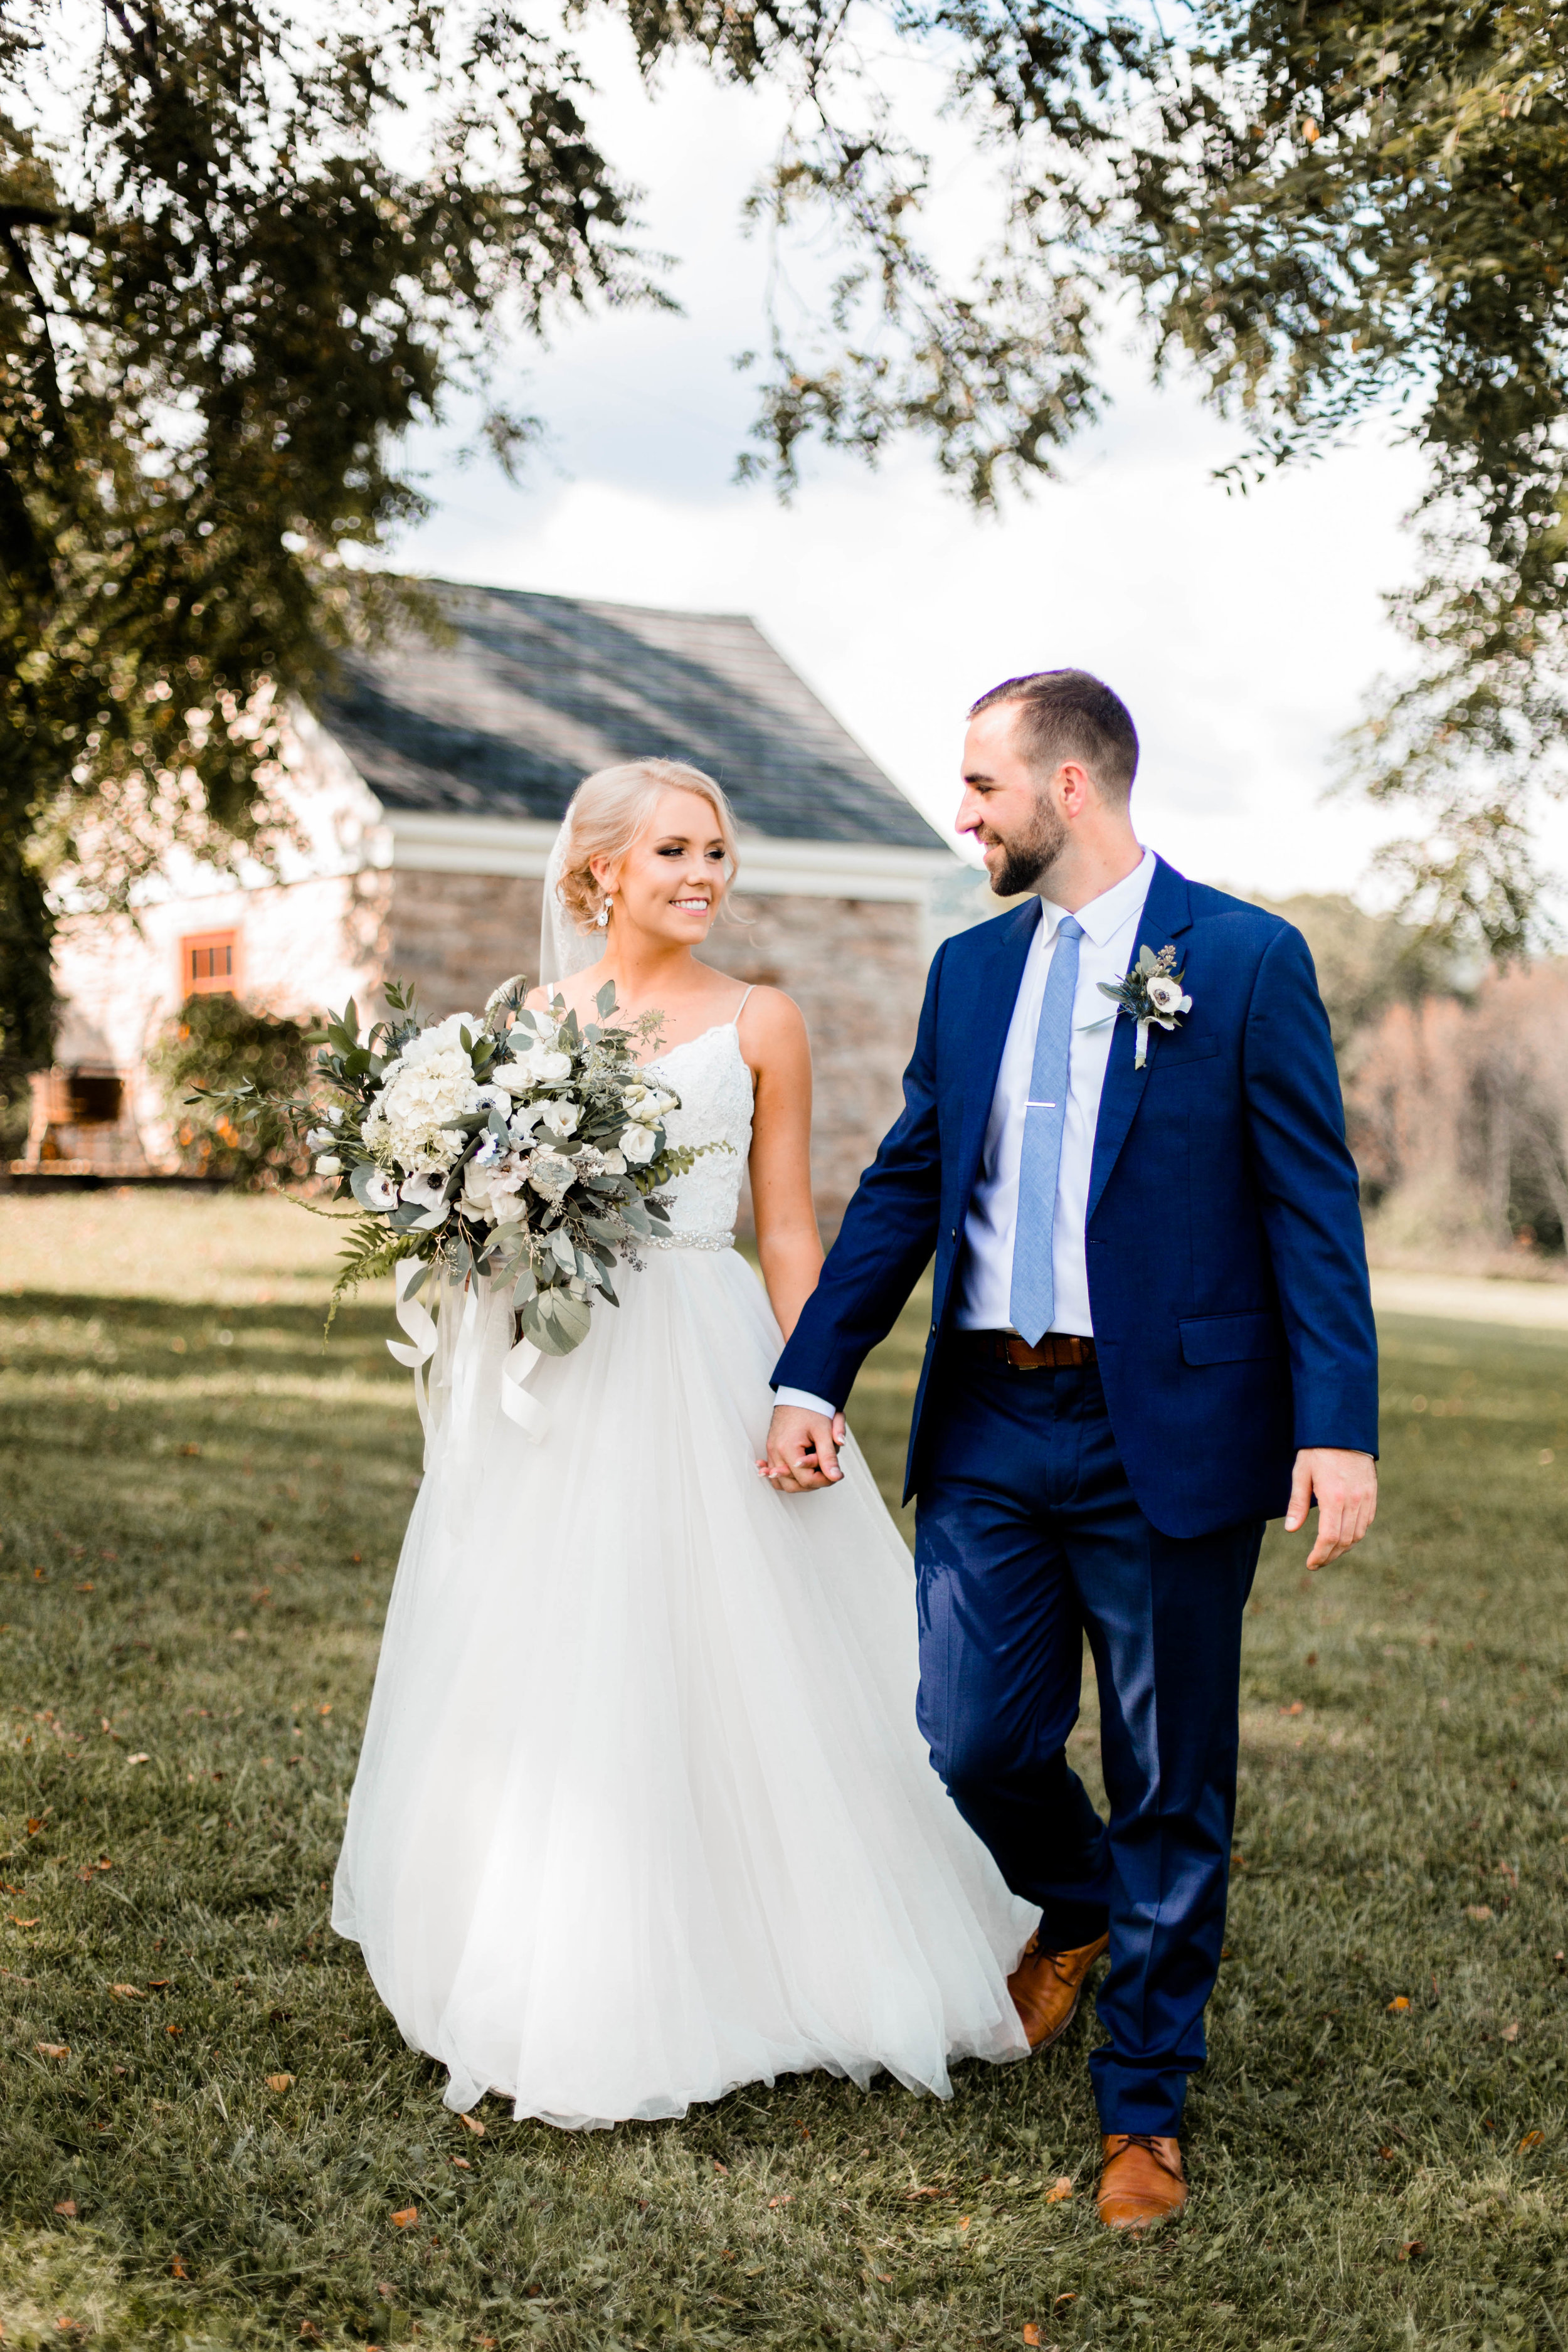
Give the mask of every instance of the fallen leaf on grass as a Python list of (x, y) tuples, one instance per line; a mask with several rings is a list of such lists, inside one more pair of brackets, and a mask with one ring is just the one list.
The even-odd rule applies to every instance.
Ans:
[(1033, 2323), (1027, 2323), (1023, 2328), (1023, 2341), (1026, 2346), (1038, 2347), (1042, 2345), (1042, 2335), (1039, 2326)]
[(484, 2123), (466, 2114), (460, 2114), (458, 2118), (461, 2126), (476, 2137), (484, 2137), (486, 2129)]
[(418, 2220), (418, 2210), (416, 2206), (411, 2205), (406, 2208), (393, 2211), (390, 2218), (394, 2226), (400, 2230), (405, 2230), (415, 2225)]
[(1491, 1906), (1483, 1903), (1465, 1906), (1465, 1916), (1472, 1920), (1479, 1922), (1489, 1920), (1494, 1916)]
[(1418, 2240), (1413, 2240), (1403, 2244), (1399, 2250), (1397, 2259), (1403, 2263), (1420, 2257), (1426, 2251), (1425, 2242)]
[(471, 2169), (472, 2168), (469, 2160), (461, 2157), (454, 2157), (449, 2160), (456, 2168)]
[(1378, 2153), (1381, 2158), (1386, 2161), (1393, 2160), (1397, 2151), (1392, 2147), (1383, 2146), (1379, 2147)]
[(1287, 1706), (1280, 1706), (1279, 1712), (1282, 1716), (1290, 1717), (1300, 1717), (1304, 1711), (1304, 1703), (1299, 1700)]
[(127, 1758), (127, 1764), (132, 1766), (141, 1765), (152, 1759), (149, 1753), (144, 1751), (132, 1754)]
[(319, 2343), (324, 2340), (321, 2330), (312, 2323), (308, 2320), (300, 2322), (300, 2339), (307, 2342)]
[(1520, 2141), (1520, 2148), (1521, 2152), (1542, 2143), (1545, 2136), (1542, 2130), (1538, 2129), (1528, 2132)]
[(171, 2274), (179, 2279), (188, 2279), (189, 2273), (182, 2259), (177, 2254), (173, 2260), (171, 2266)]
[(109, 1989), (111, 1994), (116, 1997), (140, 2000), (142, 1996), (141, 1988), (128, 1983), (111, 1983)]
[(916, 2187), (906, 2190), (905, 2194), (908, 2199), (941, 2198), (948, 2192), (941, 2187)]
[(274, 2093), (281, 2094), (286, 2092), (293, 2086), (296, 2078), (292, 2074), (285, 2073), (269, 2074), (265, 2079), (267, 2087)]
[(1511, 2021), (1501, 2030), (1500, 2039), (1504, 2043), (1510, 2044), (1517, 2042), (1521, 2029), (1518, 2020)]
[(69, 2045), (40, 2042), (36, 2044), (36, 2049), (39, 2053), (54, 2059), (62, 2059), (69, 2055)]
[(15, 1915), (8, 1915), (8, 1923), (22, 1928), (27, 1928), (39, 1924), (39, 1918), (36, 1916), (29, 1918), (22, 1918)]
[(57, 2202), (53, 2209), (54, 2212), (68, 2220), (77, 2219), (78, 2209), (74, 2200), (67, 2199)]
[(729, 2167), (718, 2159), (712, 2159), (713, 2169), (719, 2174), (728, 2174)]
[(1070, 2177), (1063, 2176), (1058, 2179), (1052, 2187), (1047, 2193), (1045, 2201), (1052, 2204), (1068, 2200), (1073, 2197), (1074, 2189)]
[(770, 2210), (793, 2201), (793, 2193), (787, 2193), (783, 2195), (772, 2198), (768, 2201)]
[(1408, 1997), (1401, 1995), (1394, 1998), (1387, 2005), (1389, 2012), (1402, 2012), (1409, 2010), (1412, 2005)]

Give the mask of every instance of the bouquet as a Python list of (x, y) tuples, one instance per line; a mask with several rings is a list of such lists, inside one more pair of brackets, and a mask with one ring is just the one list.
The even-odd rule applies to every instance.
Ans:
[[(546, 1013), (523, 1008), (527, 982), (519, 975), (491, 994), (481, 1019), (464, 1013), (422, 1026), (410, 991), (391, 982), (384, 991), (391, 1015), (361, 1038), (354, 1003), (327, 1021), (310, 1094), (284, 1100), (247, 1083), (220, 1096), (237, 1120), (273, 1110), (303, 1136), (320, 1176), (337, 1179), (336, 1199), (353, 1201), (358, 1213), (333, 1300), (369, 1277), (396, 1271), (400, 1322), (413, 1333), (405, 1307), (438, 1268), (458, 1278), (510, 1279), (520, 1351), (565, 1355), (586, 1338), (595, 1301), (618, 1305), (611, 1276), (618, 1258), (637, 1266), (637, 1247), (669, 1225), (658, 1189), (712, 1148), (670, 1145), (663, 1122), (680, 1098), (640, 1066), (634, 1049), (656, 1040), (663, 1016), (651, 1012), (629, 1025), (616, 1021), (613, 983), (597, 993), (597, 1021), (582, 1025), (558, 996)], [(388, 1343), (417, 1370), (431, 1349), (414, 1357)]]

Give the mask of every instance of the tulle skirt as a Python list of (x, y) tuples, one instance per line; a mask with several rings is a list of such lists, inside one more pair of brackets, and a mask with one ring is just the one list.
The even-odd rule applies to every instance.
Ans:
[(1026, 2048), (1005, 1981), (1035, 1923), (949, 1802), (915, 1730), (916, 1635), (912, 1565), (853, 1441), (841, 1486), (809, 1496), (780, 1496), (757, 1476), (779, 1337), (760, 1283), (734, 1251), (663, 1250), (619, 1283), (621, 1308), (599, 1307), (582, 1348), (538, 1367), (529, 1386), (551, 1416), (537, 1444), (498, 1410), (508, 1318), (502, 1299), (448, 1297), (434, 1374), (427, 1467), (397, 1572), (335, 1889), (333, 1926), (361, 1945), (372, 1979), (407, 2042), (448, 2068), (447, 2105), (462, 2111), (493, 2089), (526, 2116), (572, 2128), (678, 2115), (737, 2085), (819, 2067), (865, 2084), (878, 2070), (945, 2096), (953, 2057), (1015, 2058)]

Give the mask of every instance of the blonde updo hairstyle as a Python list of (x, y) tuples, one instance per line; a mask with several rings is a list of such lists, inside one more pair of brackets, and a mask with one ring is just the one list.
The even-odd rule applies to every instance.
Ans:
[(584, 932), (595, 926), (606, 895), (591, 869), (595, 858), (613, 864), (627, 853), (648, 824), (659, 797), (671, 789), (696, 793), (709, 802), (726, 852), (726, 894), (738, 864), (734, 819), (723, 790), (714, 779), (694, 766), (677, 761), (656, 758), (624, 762), (595, 772), (581, 783), (565, 814), (566, 836), (557, 889), (562, 905), (577, 929)]

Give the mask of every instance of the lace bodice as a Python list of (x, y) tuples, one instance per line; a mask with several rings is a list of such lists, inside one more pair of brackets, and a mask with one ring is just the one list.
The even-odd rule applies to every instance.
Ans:
[(666, 1117), (666, 1129), (671, 1143), (697, 1146), (723, 1140), (731, 1150), (706, 1153), (689, 1172), (662, 1188), (675, 1232), (715, 1235), (731, 1234), (734, 1225), (741, 1185), (752, 1141), (753, 1076), (742, 1056), (735, 1022), (713, 1027), (657, 1057), (648, 1066), (664, 1074), (680, 1098), (680, 1108)]

